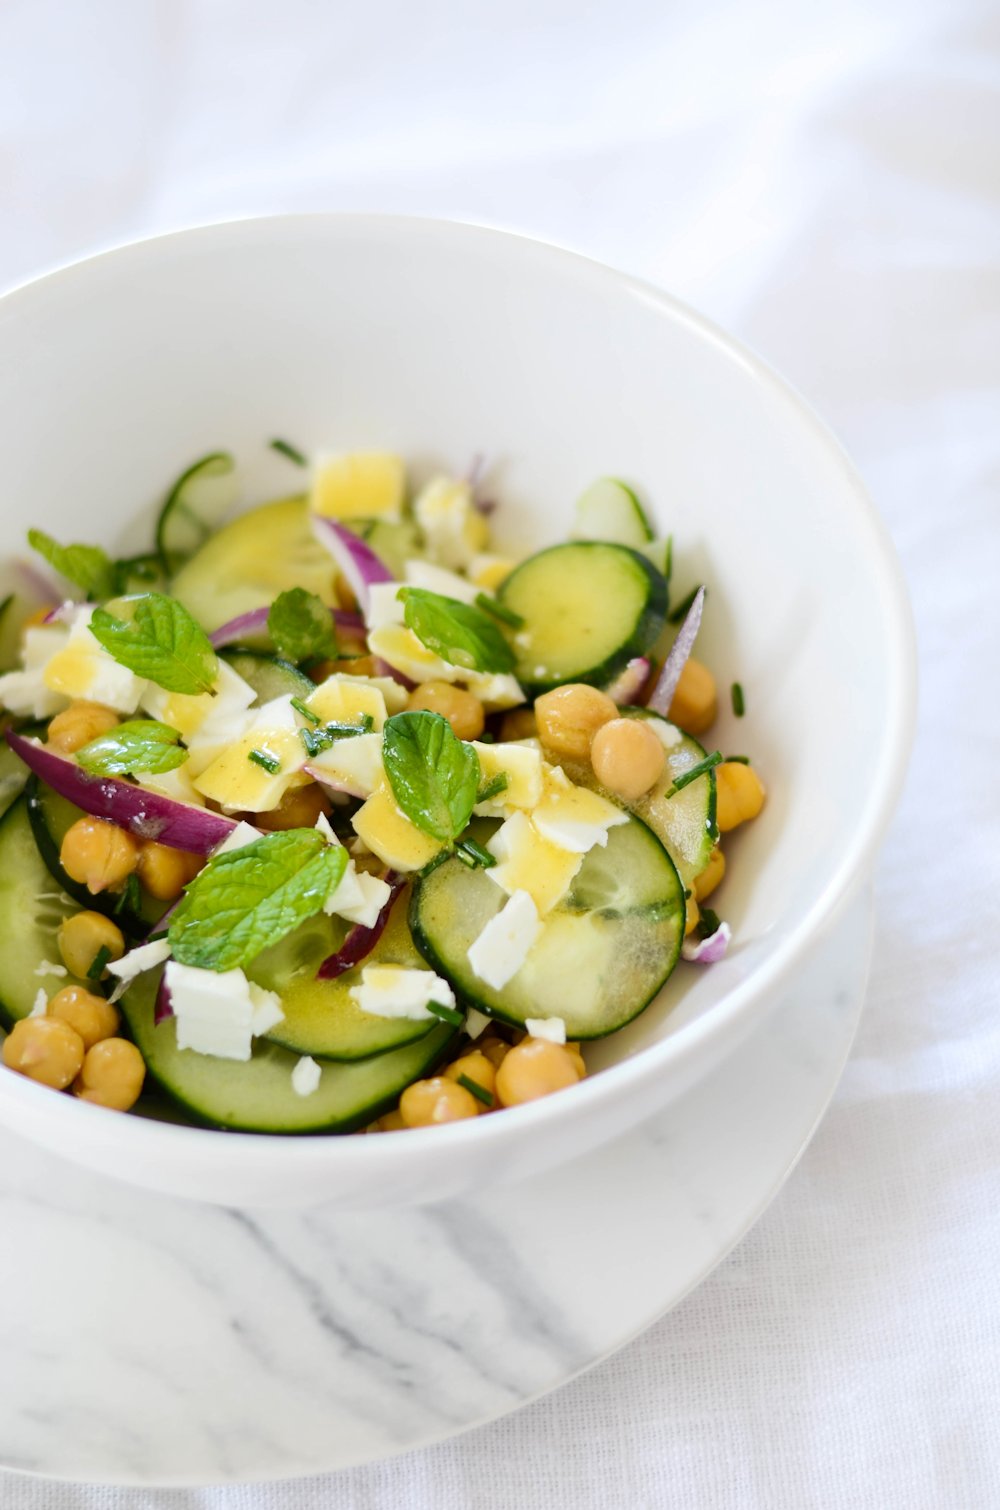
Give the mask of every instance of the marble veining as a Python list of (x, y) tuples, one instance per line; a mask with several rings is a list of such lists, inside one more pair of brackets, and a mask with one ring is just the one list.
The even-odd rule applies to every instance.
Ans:
[(3, 1131), (0, 1137), (0, 1465), (74, 1479), (135, 1483), (203, 1483), (302, 1474), (367, 1461), (450, 1434), (516, 1407), (600, 1358), (682, 1296), (736, 1241), (778, 1186), (830, 1094), (853, 1033), (867, 970), (869, 902), (864, 897), (852, 906), (764, 1023), (708, 1080), (614, 1144), (554, 1172), (473, 1200), (414, 1210), (343, 1213), (323, 1206), (299, 1212), (222, 1209), (150, 1195), (80, 1170)]

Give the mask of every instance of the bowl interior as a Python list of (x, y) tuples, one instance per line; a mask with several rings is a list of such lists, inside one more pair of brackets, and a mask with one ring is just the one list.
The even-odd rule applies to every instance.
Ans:
[[(594, 1063), (618, 1060), (657, 1040), (709, 1031), (721, 999), (819, 915), (874, 841), (905, 746), (907, 622), (891, 557), (850, 467), (829, 437), (781, 383), (702, 321), (655, 292), (552, 248), (472, 228), (377, 218), (304, 217), (221, 226), (140, 244), (60, 272), (0, 301), (0, 442), (7, 500), (0, 522), (0, 557), (24, 553), (24, 531), (34, 521), (61, 538), (140, 548), (165, 488), (183, 465), (206, 451), (226, 446), (241, 460), (247, 503), (298, 489), (302, 476), (266, 447), (275, 434), (308, 448), (389, 448), (405, 454), (418, 478), (437, 466), (463, 471), (476, 451), (487, 453), (500, 543), (520, 552), (565, 537), (576, 495), (596, 476), (611, 473), (635, 483), (662, 529), (674, 533), (674, 601), (703, 580), (711, 589), (698, 654), (716, 671), (723, 712), (710, 740), (725, 752), (752, 754), (770, 793), (762, 819), (727, 845), (731, 867), (717, 905), (734, 927), (734, 948), (720, 967), (678, 970), (659, 1004), (595, 1054)], [(729, 710), (729, 685), (737, 679), (746, 691), (746, 716), (738, 721)]]

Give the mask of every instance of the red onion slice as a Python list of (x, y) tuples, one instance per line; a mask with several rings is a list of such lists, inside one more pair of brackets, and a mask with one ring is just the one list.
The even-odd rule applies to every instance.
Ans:
[[(248, 636), (267, 633), (269, 608), (263, 607), (240, 615), (219, 627), (209, 636), (213, 647), (219, 649), (246, 641)], [(338, 609), (330, 609), (336, 628), (363, 637), (365, 632), (364, 622), (360, 614)]]
[(644, 656), (630, 660), (622, 672), (606, 689), (607, 695), (619, 706), (633, 705), (637, 703), (650, 674), (651, 664), (650, 659)]
[(236, 828), (236, 821), (214, 812), (177, 801), (114, 777), (94, 776), (72, 761), (9, 730), (6, 738), (13, 752), (47, 785), (88, 814), (111, 821), (138, 837), (194, 853), (208, 854)]
[(667, 717), (683, 667), (690, 655), (700, 626), (705, 596), (705, 587), (700, 587), (665, 662), (655, 686), (646, 704), (650, 710)]
[(312, 526), (315, 537), (327, 549), (349, 585), (362, 611), (366, 613), (369, 605), (369, 587), (374, 584), (395, 581), (394, 576), (364, 541), (336, 521), (317, 515), (312, 515)]
[(708, 937), (695, 943), (686, 940), (682, 945), (681, 954), (685, 961), (706, 964), (718, 963), (726, 954), (731, 938), (731, 929), (727, 923), (721, 922), (717, 930)]
[(404, 878), (396, 872), (388, 871), (384, 878), (390, 887), (390, 895), (371, 928), (356, 924), (350, 929), (340, 949), (321, 964), (317, 973), (317, 979), (334, 980), (367, 957), (375, 946), (386, 926), (393, 906), (404, 884)]
[(166, 972), (161, 977), (154, 1006), (154, 1027), (174, 1015), (171, 994), (166, 983)]

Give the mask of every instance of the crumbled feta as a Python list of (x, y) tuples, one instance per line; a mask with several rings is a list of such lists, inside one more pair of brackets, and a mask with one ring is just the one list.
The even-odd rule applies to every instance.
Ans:
[(682, 731), (669, 721), (659, 717), (653, 717), (646, 720), (647, 726), (651, 728), (668, 751), (672, 750), (682, 743), (684, 737)]
[(479, 758), (483, 787), (502, 774), (507, 778), (506, 788), (487, 802), (477, 804), (474, 811), (479, 816), (504, 816), (513, 808), (532, 809), (541, 799), (543, 792), (543, 766), (540, 743), (536, 742), (529, 746), (506, 742), (499, 744), (486, 744), (472, 740), (472, 746)]
[(174, 727), (186, 741), (212, 721), (240, 715), (250, 708), (256, 699), (256, 691), (221, 657), (217, 662), (217, 673), (212, 692), (196, 694), (173, 693), (150, 682), (143, 694), (142, 705), (148, 715)]
[(405, 578), (406, 584), (469, 604), (473, 603), (482, 589), (466, 578), (444, 568), (424, 560), (410, 560), (405, 563)]
[(212, 852), (212, 858), (241, 849), (263, 837), (262, 832), (241, 819), (230, 833)]
[(465, 1031), (469, 1038), (475, 1040), (479, 1038), (491, 1023), (492, 1019), (486, 1014), (474, 1008), (470, 1008), (467, 1014), (465, 1026)]
[(308, 771), (324, 784), (355, 796), (368, 797), (375, 790), (382, 778), (382, 734), (374, 732), (337, 739), (329, 748), (308, 759)]
[(525, 1028), (530, 1036), (537, 1039), (543, 1039), (558, 1044), (566, 1044), (567, 1038), (565, 1021), (559, 1017), (540, 1018), (525, 1018)]
[(413, 631), (400, 624), (382, 626), (369, 634), (370, 651), (410, 680), (419, 683), (435, 680), (460, 682), (476, 695), (488, 710), (500, 710), (524, 703), (524, 694), (513, 675), (482, 673), (448, 662), (425, 647)]
[(252, 981), (248, 981), (248, 989), (253, 1010), (251, 1022), (251, 1032), (254, 1037), (264, 1036), (274, 1027), (283, 1020), (285, 1016), (280, 996), (276, 992), (269, 991)]
[(29, 1016), (33, 1018), (42, 1017), (46, 1015), (48, 1007), (48, 996), (44, 988), (39, 988), (37, 993)]
[(360, 985), (349, 988), (349, 994), (361, 1011), (385, 1018), (408, 1018), (416, 1020), (430, 1020), (435, 1015), (428, 1010), (428, 1002), (453, 1008), (456, 1004), (454, 994), (449, 984), (431, 971), (388, 965), (370, 965), (362, 968)]
[(184, 965), (170, 959), (164, 976), (176, 1024), (177, 1047), (209, 1056), (244, 1061), (251, 1058), (255, 1008), (245, 973), (239, 969), (217, 972)]
[(532, 821), (538, 833), (552, 844), (577, 854), (584, 854), (594, 847), (607, 845), (607, 829), (629, 821), (629, 815), (600, 795), (573, 784), (559, 767), (549, 767), (546, 773), (545, 792), (532, 813)]
[(314, 826), (328, 844), (339, 845), (341, 842), (332, 828), (325, 813), (320, 812), (317, 818)]
[(0, 677), (0, 704), (17, 715), (38, 718), (47, 718), (64, 709), (68, 700), (64, 695), (49, 688), (44, 679), (44, 668), (50, 658), (65, 647), (68, 640), (68, 629), (58, 624), (31, 627), (24, 634), (23, 669), (12, 671)]
[(37, 977), (53, 976), (58, 977), (66, 977), (68, 972), (65, 966), (47, 961), (43, 959), (33, 973)]
[(163, 938), (150, 941), (133, 949), (116, 961), (109, 961), (107, 971), (122, 982), (129, 982), (145, 971), (154, 968), (168, 959), (172, 950), (168, 938)]
[(306, 700), (306, 707), (323, 722), (350, 723), (359, 724), (366, 714), (371, 720), (370, 727), (375, 731), (382, 731), (387, 717), (387, 707), (382, 689), (367, 681), (334, 673), (324, 680)]
[(538, 832), (524, 812), (516, 809), (501, 825), (486, 844), (498, 863), (485, 871), (487, 877), (510, 895), (519, 890), (524, 890), (530, 895), (540, 915), (545, 915), (565, 896), (583, 861), (582, 855), (551, 843)]
[(379, 915), (391, 896), (391, 887), (387, 882), (376, 876), (357, 870), (353, 860), (349, 860), (343, 875), (324, 905), (324, 911), (331, 915), (335, 914), (350, 922), (370, 928), (377, 922)]
[(125, 715), (136, 711), (148, 684), (116, 660), (100, 644), (91, 631), (90, 624), (94, 609), (87, 604), (76, 611), (65, 645), (46, 662), (42, 674), (45, 685), (53, 692), (75, 699), (94, 701)]
[(321, 1082), (321, 1069), (317, 1062), (309, 1056), (300, 1057), (293, 1070), (291, 1078), (294, 1091), (301, 1097), (307, 1097), (315, 1093)]
[(400, 583), (392, 581), (370, 584), (368, 591), (369, 599), (365, 615), (367, 627), (371, 631), (388, 625), (401, 625), (404, 621), (404, 604), (398, 597)]
[(146, 772), (139, 773), (136, 778), (139, 785), (149, 791), (189, 805), (203, 806), (203, 799), (195, 788), (186, 763), (172, 770), (160, 773)]
[(468, 950), (468, 960), (475, 974), (493, 989), (503, 989), (522, 966), (542, 927), (534, 901), (527, 891), (516, 889), (500, 910), (486, 925)]

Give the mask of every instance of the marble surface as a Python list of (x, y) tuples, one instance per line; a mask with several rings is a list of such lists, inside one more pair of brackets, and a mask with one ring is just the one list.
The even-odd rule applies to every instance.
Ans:
[(850, 904), (761, 1028), (707, 1081), (616, 1144), (560, 1170), (477, 1200), (402, 1212), (340, 1213), (330, 1207), (289, 1213), (207, 1208), (138, 1192), (87, 1174), (5, 1133), (0, 1140), (0, 1466), (58, 1477), (129, 1484), (207, 1483), (292, 1476), (372, 1461), (499, 1416), (560, 1384), (626, 1341), (702, 1279), (764, 1209), (798, 1157), (833, 1092), (857, 1025), (870, 955), (871, 903), (867, 893)]

